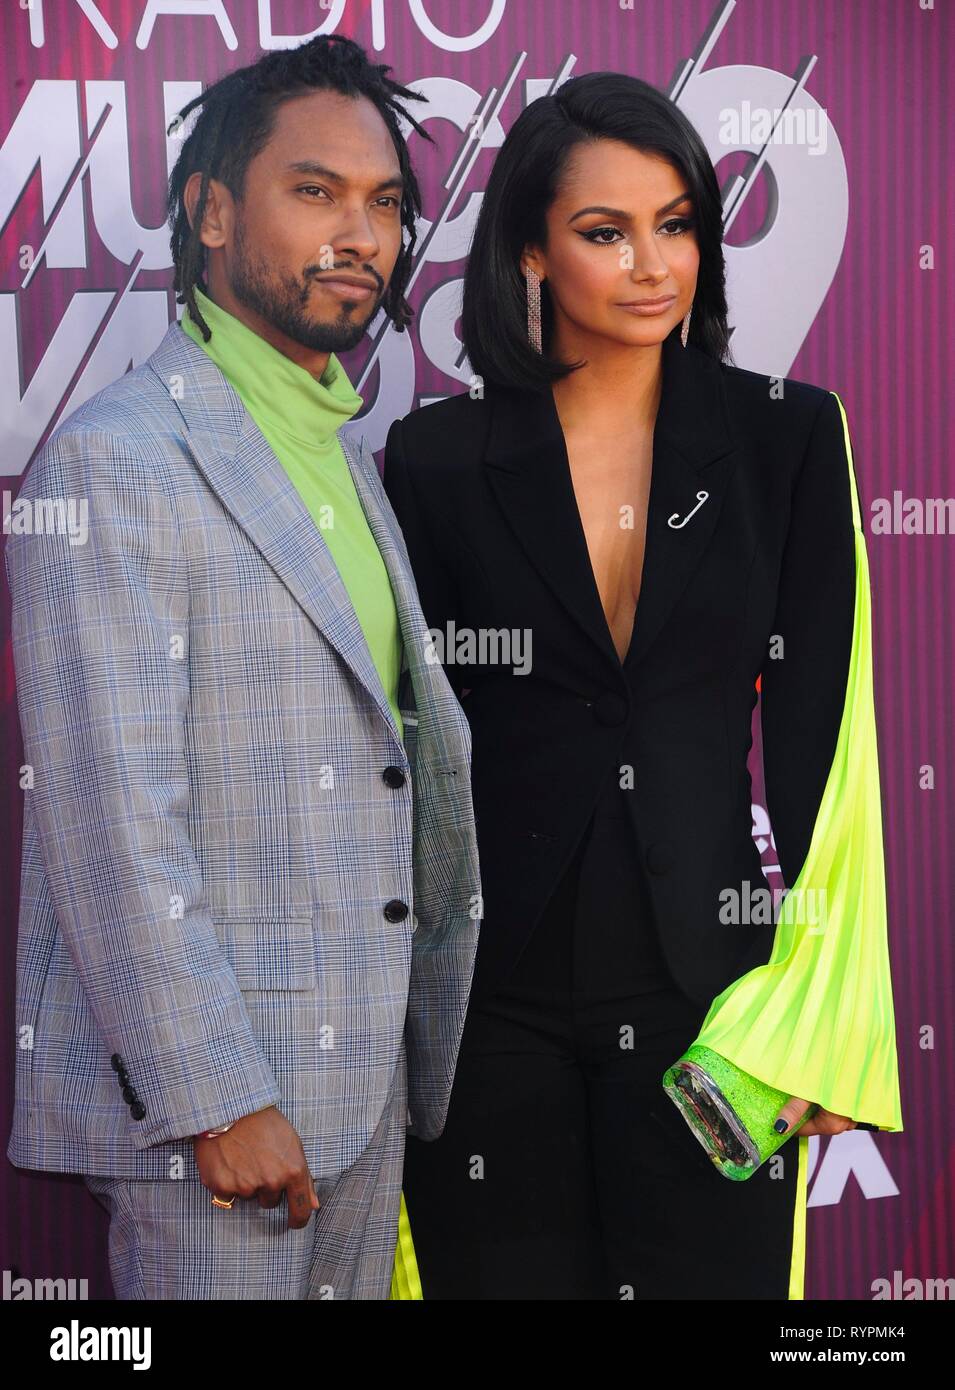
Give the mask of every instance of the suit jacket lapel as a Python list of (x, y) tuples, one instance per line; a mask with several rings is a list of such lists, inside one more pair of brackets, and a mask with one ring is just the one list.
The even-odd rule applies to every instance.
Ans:
[[(718, 362), (694, 347), (682, 348), (677, 328), (663, 343), (663, 386), (654, 435), (643, 574), (627, 665), (640, 660), (664, 625), (699, 562), (716, 525), (725, 491), (736, 460)], [(485, 461), (490, 484), (507, 519), (528, 556), (576, 624), (618, 671), (620, 663), (604, 616), (575, 497), (564, 438), (552, 393), (496, 391)]]
[(402, 672), (408, 671), (415, 705), (420, 711), (442, 703), (445, 693), (454, 698), (437, 663), (428, 661), (427, 656), (431, 643), (417, 593), (403, 537), (392, 511), (381, 504), (384, 491), (379, 479), (376, 487), (370, 473), (378, 474), (373, 454), (364, 436), (354, 437), (340, 430), (339, 436), (361, 503), (390, 579), (403, 640), (403, 657)]
[[(149, 363), (169, 391), (172, 382), (181, 383), (174, 394), (186, 423), (188, 448), (208, 483), (306, 613), (370, 693), (397, 740), (401, 742), (391, 710), (351, 600), (326, 543), (290, 479), (232, 386), (215, 364), (178, 324), (172, 325)], [(392, 582), (404, 641), (417, 647), (421, 640), (413, 622), (400, 559), (353, 453), (342, 445), (358, 494)]]

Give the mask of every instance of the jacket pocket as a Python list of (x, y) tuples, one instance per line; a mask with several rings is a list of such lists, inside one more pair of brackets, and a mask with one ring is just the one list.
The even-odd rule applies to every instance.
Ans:
[(313, 990), (319, 985), (312, 911), (304, 911), (283, 917), (213, 914), (213, 922), (222, 947), (233, 968), (240, 990)]

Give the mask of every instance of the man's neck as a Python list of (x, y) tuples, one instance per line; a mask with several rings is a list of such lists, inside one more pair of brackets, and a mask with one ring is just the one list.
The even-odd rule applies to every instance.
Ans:
[(330, 353), (311, 350), (284, 334), (271, 323), (239, 300), (228, 285), (216, 284), (205, 289), (204, 293), (221, 309), (230, 314), (283, 355), (310, 373), (317, 381), (321, 381), (329, 363)]

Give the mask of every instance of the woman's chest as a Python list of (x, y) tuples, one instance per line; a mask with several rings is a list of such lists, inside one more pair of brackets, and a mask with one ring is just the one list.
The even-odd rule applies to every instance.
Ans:
[(619, 440), (609, 458), (603, 451), (569, 442), (568, 462), (576, 510), (604, 616), (621, 660), (625, 655), (642, 586), (647, 530), (647, 520), (652, 468), (651, 440)]
[(764, 458), (740, 449), (696, 470), (670, 448), (660, 445), (649, 468), (628, 462), (604, 470), (603, 486), (588, 486), (574, 460), (547, 458), (530, 477), (526, 468), (461, 470), (456, 489), (437, 489), (442, 554), (456, 596), (455, 619), (469, 630), (528, 633), (533, 642), (533, 671), (544, 678), (590, 683), (618, 668), (630, 644), (633, 670), (652, 683), (703, 678), (742, 661), (757, 668), (772, 623), (788, 512), (787, 479)]

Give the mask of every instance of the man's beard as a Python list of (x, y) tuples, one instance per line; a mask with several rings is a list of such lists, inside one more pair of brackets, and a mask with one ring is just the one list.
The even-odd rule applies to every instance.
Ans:
[(313, 352), (345, 352), (357, 346), (363, 338), (366, 328), (378, 309), (377, 294), (368, 315), (361, 319), (353, 318), (344, 306), (337, 320), (329, 322), (316, 321), (309, 317), (307, 310), (312, 291), (312, 276), (301, 280), (270, 271), (264, 258), (248, 251), (240, 219), (237, 223), (231, 281), (232, 290), (238, 300), (291, 340)]

